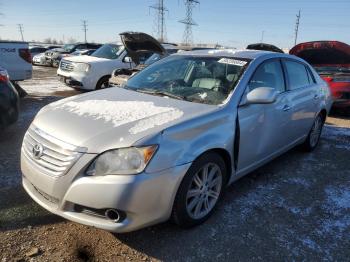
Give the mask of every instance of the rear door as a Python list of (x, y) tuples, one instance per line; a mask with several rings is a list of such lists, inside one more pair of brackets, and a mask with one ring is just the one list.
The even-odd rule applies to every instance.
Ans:
[(309, 132), (314, 121), (315, 116), (317, 112), (319, 100), (318, 87), (313, 76), (310, 72), (308, 68), (304, 63), (290, 59), (282, 59), (286, 74), (288, 94), (290, 102), (290, 109), (292, 113), (291, 121), (292, 131), (292, 139), (296, 141), (306, 136)]
[(286, 83), (280, 59), (272, 59), (266, 61), (259, 66), (253, 75), (246, 89), (245, 95), (249, 92), (256, 88), (263, 87), (268, 87), (276, 89), (279, 93), (276, 101), (271, 104), (257, 104), (243, 105), (238, 108), (238, 116), (240, 135), (238, 163), (238, 172), (245, 172), (253, 169), (264, 161), (269, 159), (283, 150), (290, 144), (290, 126), (291, 112), (288, 107), (290, 103), (288, 94), (286, 91)]

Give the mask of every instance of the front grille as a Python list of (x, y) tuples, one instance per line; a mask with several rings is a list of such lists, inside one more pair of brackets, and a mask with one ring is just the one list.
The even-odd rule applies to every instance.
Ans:
[(344, 92), (341, 96), (342, 99), (349, 99), (350, 101), (350, 93)]
[(70, 72), (74, 70), (74, 66), (73, 63), (65, 60), (62, 60), (60, 63), (60, 68), (63, 72), (64, 71)]
[[(22, 153), (31, 164), (32, 166), (36, 168), (43, 173), (53, 177), (59, 177), (65, 175), (72, 166), (87, 149), (74, 146), (57, 139), (47, 134), (41, 130), (34, 127), (30, 127), (24, 137), (22, 148)], [(35, 158), (34, 153), (34, 147), (40, 148), (39, 152)]]

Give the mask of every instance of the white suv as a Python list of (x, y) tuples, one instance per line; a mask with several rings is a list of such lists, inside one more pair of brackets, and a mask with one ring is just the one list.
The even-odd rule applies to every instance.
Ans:
[(92, 90), (100, 89), (108, 86), (108, 81), (114, 68), (133, 68), (135, 65), (128, 56), (123, 46), (115, 44), (105, 44), (94, 52), (90, 57), (85, 55), (81, 56), (68, 57), (61, 60), (57, 73), (60, 78), (60, 80), (69, 86), (79, 89)]

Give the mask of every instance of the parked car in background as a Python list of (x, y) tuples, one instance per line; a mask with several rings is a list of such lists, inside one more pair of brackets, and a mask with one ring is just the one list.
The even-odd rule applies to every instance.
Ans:
[(32, 58), (36, 55), (38, 55), (38, 54), (46, 52), (48, 49), (46, 47), (36, 46), (33, 46), (29, 47), (29, 50), (31, 54)]
[(50, 65), (47, 61), (46, 57), (45, 56), (45, 52), (49, 50), (52, 50), (56, 48), (61, 48), (60, 46), (50, 45), (45, 47), (46, 49), (46, 50), (40, 53), (33, 55), (32, 53), (32, 61), (33, 65)]
[(77, 50), (71, 53), (67, 54), (60, 54), (53, 62), (52, 66), (54, 67), (58, 67), (61, 60), (65, 57), (77, 56), (84, 55), (88, 55), (88, 56), (92, 54), (92, 53), (96, 51), (96, 49), (87, 49), (85, 50)]
[[(171, 54), (178, 52), (179, 48), (173, 44), (161, 44), (155, 39), (151, 36), (147, 34), (138, 32), (126, 32), (121, 34), (120, 34), (124, 46), (129, 55), (137, 66), (132, 68), (118, 68), (113, 71), (108, 83), (112, 86), (118, 86), (124, 84), (130, 76), (157, 61)], [(144, 55), (149, 56), (150, 52), (152, 55), (145, 60)]]
[(350, 109), (350, 45), (336, 41), (316, 41), (314, 42), (309, 42), (298, 44), (290, 50), (290, 54), (295, 55), (302, 58), (310, 63), (324, 80), (329, 84), (334, 100), (333, 107), (339, 108)]
[(15, 87), (21, 97), (26, 95), (26, 92), (18, 85), (18, 81), (21, 81), (32, 78), (32, 60), (27, 41), (26, 42), (4, 41), (0, 41), (0, 66), (5, 69), (6, 69), (8, 73), (12, 83)]
[(41, 53), (39, 54), (38, 54), (34, 56), (33, 56), (32, 60), (32, 64), (35, 65), (49, 65), (46, 62), (46, 60), (45, 53)]
[(258, 43), (254, 44), (251, 44), (246, 47), (246, 49), (251, 50), (255, 50), (268, 51), (280, 53), (285, 53), (281, 49), (273, 45), (264, 43)]
[(91, 43), (77, 43), (75, 44), (67, 44), (62, 47), (63, 48), (58, 48), (51, 50), (50, 50), (45, 53), (46, 59), (48, 64), (52, 66), (61, 54), (69, 54), (77, 50), (92, 49), (97, 49), (102, 46), (101, 44)]
[[(171, 55), (151, 65), (130, 78), (123, 88), (111, 88), (64, 99), (46, 106), (36, 116), (24, 137), (21, 154), (21, 168), (24, 188), (36, 202), (51, 212), (76, 222), (115, 232), (127, 232), (165, 221), (171, 217), (179, 226), (188, 227), (203, 223), (213, 212), (226, 186), (299, 144), (309, 151), (316, 149), (324, 122), (331, 105), (331, 96), (328, 86), (318, 75), (313, 68), (302, 59), (285, 54), (257, 51), (213, 50), (209, 51), (183, 52)], [(77, 65), (84, 71), (90, 71), (88, 66)]]
[(91, 56), (81, 56), (69, 57), (62, 59), (59, 67), (57, 73), (61, 80), (69, 86), (79, 89), (90, 90), (96, 90), (109, 87), (109, 79), (113, 70), (117, 68), (133, 68), (135, 64), (128, 55), (123, 46), (115, 44), (105, 44), (94, 52)]
[(5, 69), (0, 66), (0, 130), (17, 121), (19, 112), (19, 96), (15, 88), (10, 81), (8, 73)]

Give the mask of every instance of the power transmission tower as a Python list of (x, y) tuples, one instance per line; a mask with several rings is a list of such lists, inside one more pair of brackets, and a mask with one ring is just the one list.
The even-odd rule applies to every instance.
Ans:
[(87, 29), (87, 20), (82, 20), (82, 23), (84, 24), (82, 24), (84, 35), (85, 44), (87, 41), (87, 36), (86, 38)]
[(183, 43), (184, 45), (188, 45), (192, 44), (193, 41), (192, 26), (197, 25), (198, 25), (192, 18), (193, 9), (197, 3), (198, 5), (200, 1), (196, 0), (184, 0), (186, 8), (186, 18), (178, 22), (185, 24), (185, 29), (183, 37)]
[(168, 10), (164, 5), (164, 0), (158, 0), (158, 2), (154, 5), (150, 6), (150, 8), (155, 9), (157, 13), (156, 20), (155, 20), (157, 31), (157, 36), (159, 41), (162, 42), (166, 41), (166, 33), (165, 16), (165, 12), (168, 12)]
[(18, 25), (19, 33), (20, 31), (22, 41), (24, 42), (23, 31), (23, 24), (16, 24)]
[(262, 32), (261, 39), (260, 43), (263, 43), (265, 31), (263, 30)]
[(295, 34), (294, 47), (297, 43), (297, 41), (298, 35), (299, 27), (301, 15), (301, 10), (299, 10), (298, 15), (295, 17), (297, 17), (296, 22), (295, 30)]

